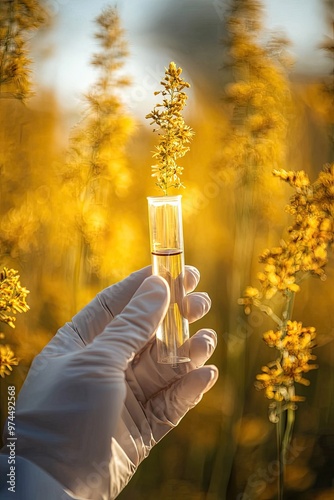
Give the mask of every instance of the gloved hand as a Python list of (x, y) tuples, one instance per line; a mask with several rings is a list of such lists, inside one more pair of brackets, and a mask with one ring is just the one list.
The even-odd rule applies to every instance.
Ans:
[[(216, 346), (216, 334), (211, 330), (203, 329), (189, 339), (191, 362), (178, 365), (177, 368), (156, 363), (156, 349), (154, 333), (165, 315), (169, 300), (169, 291), (166, 282), (158, 276), (151, 276), (151, 267), (135, 272), (124, 280), (104, 290), (68, 323), (60, 329), (52, 340), (35, 359), (16, 403), (16, 416), (17, 454), (41, 468), (60, 483), (72, 497), (95, 500), (114, 499), (131, 478), (140, 463), (159, 440), (176, 425), (189, 409), (199, 402), (202, 396), (216, 381), (218, 374), (216, 366), (203, 366)], [(185, 297), (188, 320), (192, 322), (206, 314), (210, 307), (210, 299), (206, 293), (190, 293)], [(193, 291), (198, 284), (199, 274), (195, 268), (186, 266), (185, 287), (187, 292)]]

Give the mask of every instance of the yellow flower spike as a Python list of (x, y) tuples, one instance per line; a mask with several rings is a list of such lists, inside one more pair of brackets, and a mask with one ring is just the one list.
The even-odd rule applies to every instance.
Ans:
[(162, 94), (164, 98), (161, 104), (157, 104), (151, 112), (145, 117), (152, 120), (150, 123), (158, 126), (152, 130), (157, 131), (160, 137), (160, 141), (153, 155), (157, 162), (152, 168), (152, 176), (156, 178), (156, 185), (163, 191), (164, 195), (168, 195), (168, 189), (173, 187), (178, 188), (183, 187), (180, 178), (183, 171), (183, 167), (179, 166), (177, 162), (179, 158), (183, 157), (190, 149), (188, 145), (192, 140), (194, 133), (192, 129), (186, 125), (181, 114), (183, 109), (186, 104), (187, 96), (183, 90), (190, 87), (190, 84), (181, 78), (182, 69), (177, 67), (175, 63), (171, 62), (165, 72), (165, 78), (160, 83), (165, 89), (154, 93), (154, 95)]
[[(26, 302), (26, 298), (29, 292), (26, 288), (22, 287), (20, 283), (20, 278), (18, 271), (4, 267), (0, 274), (0, 321), (6, 324), (12, 328), (15, 328), (15, 323), (16, 318), (13, 314), (25, 312), (29, 310), (29, 306)], [(0, 375), (2, 378), (11, 373), (12, 367), (18, 365), (18, 361), (9, 345), (0, 344)], [(1, 331), (0, 335), (0, 339), (4, 339), (4, 335)]]
[(4, 322), (14, 329), (15, 316), (12, 316), (8, 313), (15, 314), (18, 312), (26, 312), (30, 309), (26, 302), (26, 298), (29, 293), (27, 289), (21, 286), (18, 271), (4, 267), (2, 272), (0, 272), (0, 322)]
[[(295, 219), (287, 231), (288, 237), (277, 246), (263, 251), (259, 259), (264, 269), (256, 275), (261, 285), (256, 296), (254, 287), (247, 287), (248, 294), (245, 293), (244, 304), (250, 303), (272, 318), (278, 326), (276, 330), (268, 330), (263, 335), (263, 339), (269, 347), (275, 348), (279, 354), (279, 358), (262, 368), (262, 373), (256, 376), (256, 389), (263, 389), (267, 398), (274, 400), (270, 407), (273, 422), (277, 423), (279, 419), (279, 411), (296, 410), (294, 402), (304, 401), (304, 397), (295, 395), (294, 385), (298, 383), (308, 387), (310, 383), (303, 375), (319, 367), (313, 362), (317, 357), (311, 353), (315, 344), (316, 332), (315, 327), (304, 327), (301, 322), (291, 320), (294, 293), (300, 291), (300, 282), (310, 274), (318, 277), (322, 280), (326, 279), (325, 268), (328, 258), (328, 248), (334, 245), (334, 165), (326, 165), (316, 181), (312, 183), (304, 171), (297, 172), (280, 169), (273, 172), (274, 175), (289, 183), (295, 190), (286, 211)], [(279, 291), (285, 303), (281, 318), (278, 317), (268, 303)], [(284, 402), (283, 409), (274, 402)]]

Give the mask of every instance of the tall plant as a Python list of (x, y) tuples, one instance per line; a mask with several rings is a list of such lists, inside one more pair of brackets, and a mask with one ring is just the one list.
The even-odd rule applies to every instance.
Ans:
[[(225, 365), (227, 390), (235, 392), (234, 412), (227, 427), (225, 422), (222, 429), (221, 443), (217, 455), (211, 481), (211, 492), (225, 491), (228, 484), (235, 447), (232, 430), (235, 423), (242, 416), (245, 388), (247, 384), (246, 372), (247, 360), (247, 331), (244, 326), (248, 324), (242, 312), (238, 310), (237, 301), (245, 285), (251, 278), (255, 242), (259, 234), (259, 225), (266, 224), (272, 215), (271, 199), (268, 195), (269, 188), (273, 196), (278, 194), (271, 180), (271, 168), (279, 168), (285, 161), (289, 111), (291, 106), (291, 100), (287, 70), (288, 58), (286, 50), (286, 42), (278, 37), (268, 37), (262, 26), (262, 3), (257, 0), (232, 0), (226, 23), (227, 32), (226, 47), (226, 74), (231, 76), (232, 81), (225, 86), (224, 93), (225, 110), (229, 113), (229, 128), (222, 138), (217, 167), (225, 178), (226, 184), (231, 186), (230, 195), (231, 216), (229, 220), (235, 221), (230, 230), (233, 235), (233, 243), (230, 267), (231, 271), (228, 277), (229, 314), (226, 322), (227, 332), (224, 336), (226, 342), (227, 358)], [(225, 464), (223, 475), (220, 468), (222, 462)]]
[(37, 29), (46, 22), (46, 12), (38, 0), (2, 0), (0, 4), (0, 98), (15, 98), (23, 101), (32, 94), (31, 86), (30, 67), (32, 61), (29, 56), (28, 40), (29, 34)]
[[(317, 368), (313, 351), (316, 340), (316, 330), (313, 326), (305, 328), (301, 321), (294, 320), (293, 308), (295, 296), (300, 290), (304, 280), (311, 275), (326, 280), (325, 270), (328, 260), (328, 251), (334, 242), (334, 165), (326, 165), (313, 184), (304, 171), (295, 171), (275, 170), (274, 175), (287, 182), (295, 191), (287, 208), (288, 213), (294, 218), (293, 224), (289, 227), (287, 236), (278, 246), (265, 250), (259, 259), (263, 266), (263, 271), (258, 273), (260, 288), (250, 286), (246, 288), (243, 298), (238, 301), (244, 306), (246, 313), (250, 313), (252, 307), (257, 307), (274, 322), (274, 328), (265, 332), (263, 336), (265, 343), (276, 351), (276, 358), (261, 368), (263, 372), (257, 375), (257, 388), (264, 390), (267, 398), (271, 401), (269, 409), (269, 419), (276, 424), (278, 451), (278, 499), (283, 499), (284, 481), (284, 466), (291, 441), (297, 403), (306, 397), (296, 394), (296, 383), (308, 386), (310, 382), (305, 376), (311, 370)], [(273, 299), (280, 295), (282, 305), (279, 310), (274, 306)]]
[(74, 296), (76, 296), (79, 285), (91, 282), (93, 276), (103, 276), (108, 280), (117, 274), (117, 266), (121, 266), (121, 246), (126, 253), (127, 239), (133, 238), (131, 224), (124, 222), (123, 227), (118, 222), (126, 217), (119, 207), (121, 200), (125, 198), (132, 182), (131, 171), (128, 165), (125, 148), (128, 140), (134, 128), (133, 120), (126, 110), (121, 95), (130, 83), (128, 78), (124, 76), (124, 64), (128, 53), (127, 44), (118, 13), (116, 9), (108, 6), (96, 19), (97, 30), (95, 36), (101, 49), (93, 55), (91, 63), (98, 73), (96, 82), (84, 97), (86, 109), (82, 119), (72, 131), (65, 168), (61, 171), (63, 195), (71, 200), (67, 207), (62, 207), (67, 213), (65, 220), (59, 220), (59, 223), (65, 224), (64, 231), (69, 233), (75, 253), (69, 260), (75, 267), (75, 287)]
[[(29, 48), (27, 39), (29, 34), (41, 26), (46, 20), (46, 13), (37, 0), (22, 1), (18, 0), (3, 0), (0, 5), (0, 99), (10, 99), (25, 101), (32, 93), (31, 89)], [(26, 288), (21, 286), (20, 277), (17, 270), (4, 266), (0, 274), (0, 323), (5, 324), (12, 328), (15, 328), (16, 313), (21, 313), (29, 310), (26, 298), (29, 292)], [(18, 365), (19, 361), (15, 355), (12, 345), (4, 342), (6, 338), (4, 333), (0, 332), (0, 376), (4, 377), (10, 374), (14, 366)], [(5, 152), (11, 147), (2, 139), (2, 150), (0, 154), (1, 166), (1, 195), (6, 193), (6, 172), (11, 171), (11, 165), (9, 165), (9, 158)], [(13, 206), (14, 200), (9, 207), (6, 195), (1, 197), (0, 207), (1, 211), (0, 219), (3, 223), (10, 213), (17, 208)], [(8, 244), (3, 244), (7, 238), (0, 236), (1, 261), (5, 261), (5, 253), (11, 253)], [(1, 106), (0, 115), (6, 111)]]
[[(10, 328), (15, 328), (16, 314), (28, 311), (29, 307), (26, 301), (26, 298), (29, 292), (26, 288), (21, 286), (20, 277), (16, 270), (4, 267), (0, 274), (0, 324), (2, 323), (7, 324)], [(19, 362), (14, 353), (10, 344), (4, 343), (6, 344), (0, 343), (0, 376), (3, 377), (10, 374), (14, 366), (17, 366)], [(0, 333), (0, 339), (4, 340), (6, 336), (2, 333)]]

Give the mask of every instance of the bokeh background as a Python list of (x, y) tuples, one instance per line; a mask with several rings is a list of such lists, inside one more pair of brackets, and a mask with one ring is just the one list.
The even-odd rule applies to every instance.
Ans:
[[(102, 49), (93, 33), (101, 33), (101, 26), (96, 20), (110, 4), (97, 0), (50, 0), (31, 3), (32, 13), (44, 8), (43, 20), (31, 31), (28, 23), (23, 31), (31, 72), (22, 80), (0, 85), (0, 265), (16, 268), (29, 292), (30, 311), (18, 316), (15, 330), (3, 325), (4, 343), (10, 344), (20, 361), (11, 374), (1, 379), (1, 425), (5, 422), (7, 385), (21, 387), (33, 358), (67, 320), (100, 290), (150, 262), (146, 196), (159, 194), (151, 177), (152, 151), (157, 140), (145, 116), (155, 104), (165, 68), (171, 60), (183, 68), (184, 77), (191, 85), (185, 118), (196, 134), (189, 152), (184, 159), (183, 198), (186, 261), (201, 270), (200, 289), (210, 293), (213, 308), (204, 319), (192, 326), (192, 334), (203, 325), (218, 331), (219, 344), (212, 360), (220, 368), (220, 380), (193, 411), (154, 449), (119, 498), (126, 499), (262, 500), (275, 498), (277, 481), (275, 427), (268, 419), (268, 400), (254, 388), (255, 375), (275, 356), (260, 337), (271, 324), (257, 311), (246, 317), (237, 302), (247, 284), (256, 284), (259, 252), (280, 242), (290, 221), (284, 210), (292, 191), (272, 175), (272, 169), (305, 170), (313, 181), (325, 163), (334, 162), (333, 133), (333, 3), (319, 0), (163, 0), (119, 0), (116, 5), (122, 32), (113, 27), (113, 46), (108, 61), (91, 61)], [(325, 283), (312, 278), (304, 284), (295, 304), (294, 319), (316, 327), (318, 334), (316, 353), (319, 369), (307, 375), (312, 385), (300, 389), (307, 401), (299, 403), (286, 478), (285, 499), (334, 499), (334, 370), (333, 261), (330, 257)], [(5, 5), (26, 3), (14, 0), (1, 6), (2, 23), (6, 15)], [(95, 111), (98, 107), (109, 110), (105, 119)], [(30, 81), (34, 95), (26, 95)], [(108, 86), (100, 84), (108, 74)], [(16, 64), (29, 64), (17, 58)]]

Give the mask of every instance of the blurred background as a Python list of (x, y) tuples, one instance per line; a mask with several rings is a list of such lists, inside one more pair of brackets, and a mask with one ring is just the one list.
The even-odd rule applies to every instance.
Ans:
[[(258, 256), (265, 248), (278, 245), (291, 221), (284, 210), (293, 191), (272, 175), (272, 169), (305, 170), (313, 181), (325, 164), (334, 162), (333, 133), (333, 2), (317, 0), (169, 0), (117, 0), (117, 15), (107, 16), (106, 9), (116, 5), (103, 1), (67, 0), (30, 1), (6, 0), (0, 5), (0, 176), (0, 265), (19, 270), (22, 285), (29, 289), (29, 312), (18, 315), (15, 330), (2, 323), (0, 343), (10, 345), (20, 363), (1, 379), (1, 425), (6, 419), (7, 385), (21, 387), (33, 358), (68, 319), (102, 289), (150, 262), (146, 196), (159, 194), (151, 175), (152, 151), (158, 140), (145, 117), (160, 96), (154, 96), (170, 60), (183, 68), (183, 76), (191, 85), (184, 119), (196, 132), (190, 151), (183, 160), (183, 207), (186, 261), (201, 270), (200, 290), (209, 292), (213, 307), (205, 319), (191, 326), (193, 332), (205, 325), (217, 330), (219, 342), (212, 361), (220, 368), (220, 380), (193, 411), (154, 449), (119, 498), (124, 499), (261, 500), (276, 498), (276, 430), (268, 418), (268, 400), (253, 387), (257, 372), (276, 355), (262, 341), (262, 334), (273, 325), (258, 311), (246, 316), (237, 302), (247, 284), (257, 286)], [(318, 330), (316, 353), (319, 369), (307, 374), (311, 384), (298, 390), (307, 399), (298, 406), (285, 487), (285, 499), (334, 499), (334, 373), (333, 258), (329, 259), (326, 282), (310, 278), (296, 297), (294, 319)]]

